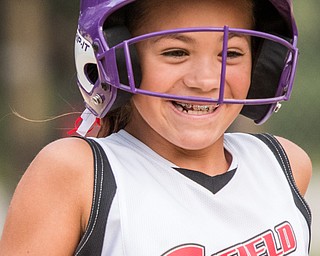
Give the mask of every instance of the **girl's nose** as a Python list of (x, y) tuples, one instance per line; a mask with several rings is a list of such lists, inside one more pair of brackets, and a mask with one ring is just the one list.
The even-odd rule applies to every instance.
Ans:
[(184, 84), (188, 87), (191, 88), (196, 89), (203, 92), (209, 92), (220, 88), (221, 70), (221, 63), (217, 61), (215, 63), (212, 59), (210, 60), (211, 59), (204, 61), (198, 61), (197, 63), (193, 63), (190, 67), (189, 71), (185, 76), (183, 80)]

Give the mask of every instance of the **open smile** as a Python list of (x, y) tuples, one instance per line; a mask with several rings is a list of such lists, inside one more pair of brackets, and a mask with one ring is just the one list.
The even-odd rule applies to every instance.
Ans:
[(192, 115), (199, 115), (210, 114), (216, 111), (219, 106), (219, 104), (209, 105), (202, 105), (189, 103), (179, 102), (175, 102), (173, 101), (172, 103), (174, 106), (178, 111)]

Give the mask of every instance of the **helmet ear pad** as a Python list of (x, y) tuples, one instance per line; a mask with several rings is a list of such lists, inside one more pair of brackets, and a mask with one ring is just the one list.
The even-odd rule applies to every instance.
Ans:
[[(116, 45), (128, 39), (133, 38), (127, 27), (123, 25), (118, 25), (104, 29), (104, 35), (108, 45), (110, 49), (111, 48)], [(127, 66), (125, 58), (124, 49), (116, 49), (116, 60), (119, 78), (120, 83), (125, 85), (129, 85)], [(137, 88), (140, 86), (141, 80), (141, 70), (137, 51), (134, 45), (129, 45), (131, 61), (135, 84)], [(129, 101), (133, 94), (122, 90), (117, 90), (117, 93), (115, 101), (112, 106), (110, 110), (113, 110), (120, 107), (124, 105)]]
[[(281, 79), (282, 73), (284, 69), (288, 53), (288, 49), (282, 45), (273, 41), (264, 39), (254, 39), (259, 41), (253, 42), (253, 62), (251, 82), (250, 88), (246, 99), (259, 99), (275, 97), (279, 93)], [(260, 123), (269, 112), (271, 111), (275, 104), (266, 104), (262, 105), (245, 105), (242, 110), (241, 114), (255, 121), (255, 123)]]

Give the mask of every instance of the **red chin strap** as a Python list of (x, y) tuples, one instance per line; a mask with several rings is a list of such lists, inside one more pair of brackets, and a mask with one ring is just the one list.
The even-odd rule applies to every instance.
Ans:
[(81, 116), (76, 119), (74, 126), (74, 128), (67, 132), (68, 135), (72, 135), (76, 133), (84, 137), (87, 133), (91, 132), (95, 127), (96, 126), (101, 126), (101, 119), (93, 115), (90, 111), (86, 109), (82, 114)]

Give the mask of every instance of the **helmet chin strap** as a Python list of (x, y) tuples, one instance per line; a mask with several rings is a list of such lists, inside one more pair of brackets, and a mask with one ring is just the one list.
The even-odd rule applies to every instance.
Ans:
[(85, 137), (88, 132), (91, 128), (96, 122), (96, 116), (91, 113), (92, 112), (87, 109), (85, 109), (80, 118), (82, 120), (80, 126), (77, 128), (76, 132), (80, 135), (84, 137)]

